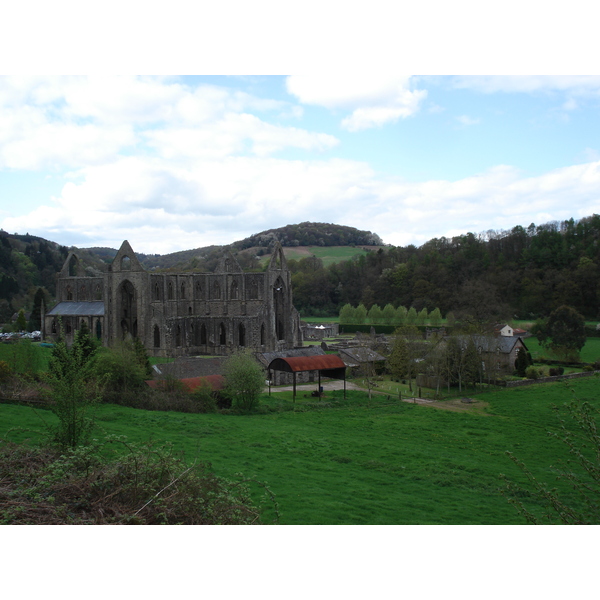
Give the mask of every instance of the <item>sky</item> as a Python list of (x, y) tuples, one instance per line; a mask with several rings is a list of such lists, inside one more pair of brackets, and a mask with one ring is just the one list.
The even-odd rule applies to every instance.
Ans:
[[(520, 72), (536, 64), (509, 62), (515, 75), (451, 75), (446, 62), (436, 72), (436, 61), (383, 61), (372, 69), (362, 50), (354, 55), (360, 69), (316, 67), (320, 52), (290, 62), (286, 75), (279, 63), (247, 62), (236, 72), (236, 60), (197, 69), (209, 75), (180, 76), (167, 73), (194, 72), (187, 63), (143, 63), (140, 73), (155, 65), (159, 76), (120, 74), (133, 66), (120, 67), (118, 54), (107, 64), (92, 61), (89, 74), (75, 75), (30, 73), (38, 65), (44, 70), (43, 52), (24, 68), (0, 77), (0, 227), (11, 233), (31, 233), (66, 245), (119, 247), (126, 238), (138, 252), (161, 254), (215, 244), (228, 244), (264, 230), (306, 221), (337, 223), (376, 233), (388, 244), (405, 246), (468, 232), (480, 233), (587, 216), (600, 211), (600, 76), (551, 74), (532, 76)], [(68, 63), (64, 72), (84, 72), (81, 65)], [(428, 75), (404, 75), (412, 71)]]

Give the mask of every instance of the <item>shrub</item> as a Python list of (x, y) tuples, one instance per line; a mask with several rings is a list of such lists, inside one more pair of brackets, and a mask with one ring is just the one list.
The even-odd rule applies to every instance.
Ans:
[(118, 395), (143, 388), (147, 373), (144, 364), (132, 343), (125, 342), (113, 348), (104, 348), (97, 356), (94, 369), (95, 375), (101, 383), (103, 390), (103, 396), (106, 401), (114, 401)]
[(72, 348), (68, 348), (63, 340), (59, 340), (54, 347), (49, 365), (49, 382), (51, 386), (53, 403), (51, 408), (59, 420), (59, 425), (48, 427), (53, 442), (64, 448), (76, 446), (88, 442), (94, 423), (90, 415), (99, 398), (98, 390), (93, 377), (93, 362), (97, 346), (91, 342), (88, 329), (83, 328), (77, 332)]
[[(190, 466), (174, 455), (170, 446), (132, 445), (123, 438), (111, 437), (100, 443), (59, 452), (50, 448), (34, 448), (5, 443), (0, 444), (0, 478), (4, 482), (0, 500), (0, 522), (7, 524), (261, 524), (260, 508), (252, 501), (246, 480), (230, 481), (211, 474), (209, 463), (195, 463)], [(263, 485), (277, 511), (272, 493)]]
[(216, 412), (218, 407), (216, 398), (211, 386), (208, 382), (202, 382), (202, 384), (191, 393), (191, 396), (197, 409), (197, 412), (204, 413), (211, 413)]
[(533, 366), (529, 366), (526, 370), (525, 374), (526, 378), (531, 379), (537, 380), (541, 375), (539, 370)]
[(4, 383), (9, 380), (13, 373), (13, 372), (9, 364), (5, 361), (0, 361), (0, 383)]
[(252, 353), (248, 350), (243, 350), (230, 356), (224, 366), (224, 374), (226, 383), (224, 394), (231, 399), (233, 407), (243, 411), (251, 411), (258, 405), (259, 399), (265, 384), (265, 377), (263, 369), (255, 359)]

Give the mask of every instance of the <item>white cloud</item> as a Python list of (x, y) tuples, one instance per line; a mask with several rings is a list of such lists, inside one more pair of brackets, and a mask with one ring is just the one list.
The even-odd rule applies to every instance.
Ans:
[(247, 150), (259, 156), (266, 156), (288, 148), (297, 148), (320, 152), (332, 148), (338, 144), (338, 140), (333, 136), (321, 133), (313, 133), (302, 129), (269, 124), (252, 115), (229, 113), (220, 119), (195, 128), (187, 127), (167, 128), (147, 131), (143, 134), (151, 147), (164, 157), (169, 159), (202, 158), (223, 158), (231, 155), (243, 153)]
[[(72, 78), (0, 78), (0, 168), (35, 169), (54, 167), (66, 180), (58, 197), (26, 215), (18, 216), (18, 207), (9, 207), (14, 216), (2, 215), (0, 226), (9, 231), (28, 231), (65, 244), (118, 246), (123, 239), (129, 239), (137, 251), (162, 253), (208, 245), (228, 243), (268, 228), (309, 220), (340, 223), (377, 232), (388, 244), (420, 244), (431, 238), (460, 232), (507, 228), (520, 224), (600, 213), (600, 163), (595, 150), (586, 149), (580, 159), (587, 162), (526, 179), (515, 167), (501, 165), (463, 179), (412, 182), (378, 174), (365, 162), (330, 157), (329, 151), (340, 143), (333, 135), (278, 123), (295, 111), (289, 102), (259, 98), (246, 93), (212, 85), (190, 86), (174, 79), (148, 78)], [(420, 107), (425, 91), (411, 90), (409, 78), (345, 78), (340, 80), (288, 77), (287, 88), (305, 104), (318, 104), (340, 113), (343, 125), (351, 131), (377, 126), (410, 116)], [(276, 154), (289, 149), (306, 151), (312, 160), (285, 160)], [(475, 124), (478, 120), (462, 114), (462, 124)]]
[(320, 151), (329, 149), (339, 143), (333, 136), (297, 128), (270, 124), (247, 110), (287, 117), (302, 114), (298, 108), (282, 101), (258, 98), (244, 92), (211, 85), (201, 85), (194, 88), (170, 79), (120, 76), (116, 77), (0, 77), (0, 167), (15, 169), (74, 168), (114, 161), (120, 154), (131, 152), (142, 154), (148, 151), (146, 143), (163, 155), (172, 158), (221, 157), (249, 151), (264, 156), (288, 148)]
[(375, 75), (333, 75), (289, 76), (286, 81), (287, 91), (298, 98), (301, 103), (323, 106), (329, 109), (352, 110), (351, 116), (342, 119), (342, 127), (351, 131), (357, 131), (374, 127), (379, 127), (387, 123), (394, 122), (401, 118), (406, 118), (416, 113), (428, 93), (424, 90), (410, 90), (410, 77), (405, 76)]
[(451, 81), (452, 87), (471, 89), (486, 93), (507, 92), (519, 92), (528, 93), (540, 91), (556, 91), (599, 94), (600, 90), (600, 76), (594, 75), (589, 76), (567, 75), (563, 76), (551, 75), (531, 75), (503, 76), (498, 75), (494, 76), (467, 76), (453, 77)]
[(236, 240), (232, 236), (235, 231), (243, 232), (242, 237), (275, 226), (305, 220), (308, 214), (333, 223), (343, 213), (348, 203), (347, 189), (359, 187), (375, 176), (367, 165), (348, 160), (310, 161), (288, 161), (277, 159), (230, 157), (224, 160), (198, 161), (186, 168), (174, 167), (171, 162), (160, 159), (125, 157), (109, 165), (87, 167), (76, 173), (77, 177), (65, 184), (60, 197), (55, 199), (52, 206), (42, 206), (28, 215), (3, 219), (2, 226), (8, 230), (25, 230), (51, 234), (61, 231), (79, 235), (77, 245), (106, 245), (118, 238), (129, 239), (139, 251), (160, 253)]
[(537, 177), (525, 178), (515, 167), (500, 165), (479, 174), (454, 181), (436, 180), (413, 183), (378, 176), (366, 163), (337, 159), (317, 161), (296, 161), (255, 157), (229, 157), (223, 160), (199, 160), (185, 167), (157, 158), (126, 157), (110, 165), (89, 167), (78, 172), (51, 206), (44, 206), (25, 216), (4, 219), (0, 225), (7, 231), (28, 231), (60, 241), (66, 237), (79, 246), (103, 245), (118, 246), (123, 239), (129, 239), (135, 249), (142, 252), (163, 253), (215, 244), (229, 243), (265, 229), (307, 220), (339, 223), (373, 231), (389, 243), (397, 245), (420, 244), (432, 238), (471, 231), (477, 233), (491, 229), (509, 229), (515, 226), (585, 216), (600, 211), (600, 161), (553, 170)]
[(477, 118), (473, 118), (466, 115), (461, 115), (457, 117), (456, 116), (456, 120), (460, 122), (462, 124), (467, 126), (479, 124), (481, 119)]

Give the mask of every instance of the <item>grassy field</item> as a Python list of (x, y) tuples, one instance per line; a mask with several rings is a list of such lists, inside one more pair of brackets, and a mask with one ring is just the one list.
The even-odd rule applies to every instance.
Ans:
[[(293, 411), (289, 393), (263, 397), (264, 414), (245, 416), (144, 411), (105, 404), (97, 407), (97, 437), (107, 434), (125, 435), (133, 441), (169, 442), (189, 460), (209, 460), (217, 474), (227, 477), (239, 472), (267, 483), (278, 499), (283, 524), (516, 524), (525, 522), (499, 493), (501, 472), (524, 483), (521, 473), (504, 454), (508, 449), (522, 459), (540, 479), (555, 484), (551, 465), (567, 455), (562, 445), (546, 434), (559, 426), (553, 406), (568, 402), (574, 394), (592, 398), (597, 407), (597, 377), (564, 383), (542, 385), (510, 390), (498, 390), (478, 396), (476, 404), (454, 411), (376, 398), (369, 402), (364, 393), (352, 392), (346, 401), (334, 393), (320, 402), (299, 398)], [(0, 437), (16, 441), (40, 439), (41, 416), (50, 423), (55, 416), (45, 411), (7, 404), (0, 405)]]
[[(325, 267), (331, 264), (341, 262), (349, 259), (357, 255), (365, 255), (368, 251), (361, 247), (339, 246), (331, 246), (327, 247), (319, 246), (298, 246), (296, 247), (284, 247), (284, 254), (287, 259), (292, 259), (299, 260), (313, 255), (322, 260)], [(272, 255), (264, 255), (261, 259), (261, 263), (266, 264), (270, 259)], [(377, 246), (372, 248), (376, 250)]]
[(53, 349), (47, 347), (43, 347), (36, 343), (26, 342), (24, 344), (20, 343), (0, 343), (0, 361), (5, 361), (14, 369), (19, 370), (19, 365), (23, 365), (28, 364), (34, 367), (35, 372), (42, 371), (46, 371), (48, 367), (48, 363)]
[[(594, 338), (588, 337), (585, 344), (580, 353), (580, 357), (583, 362), (591, 363), (594, 362), (600, 358), (600, 338)], [(525, 343), (534, 360), (543, 357), (551, 359), (555, 358), (549, 350), (541, 346), (536, 337), (525, 338)]]

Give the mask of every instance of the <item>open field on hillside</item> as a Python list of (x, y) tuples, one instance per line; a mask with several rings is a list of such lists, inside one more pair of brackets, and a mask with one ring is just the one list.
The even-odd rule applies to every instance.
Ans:
[[(284, 254), (287, 259), (293, 259), (298, 260), (312, 256), (315, 256), (323, 261), (324, 267), (349, 259), (356, 255), (363, 255), (367, 253), (366, 247), (334, 246), (298, 246), (294, 247), (283, 247)], [(270, 259), (271, 255), (266, 255), (261, 258), (262, 264), (267, 263)], [(379, 247), (367, 247), (372, 251), (376, 251)]]
[[(97, 425), (96, 438), (108, 434), (126, 435), (132, 441), (170, 442), (189, 461), (196, 459), (210, 461), (216, 474), (228, 477), (239, 472), (266, 482), (277, 497), (283, 524), (478, 524), (525, 523), (499, 492), (501, 472), (522, 483), (525, 479), (505, 454), (508, 449), (522, 459), (538, 478), (558, 487), (568, 498), (570, 490), (555, 479), (551, 466), (568, 455), (564, 446), (546, 433), (558, 428), (558, 417), (551, 407), (570, 401), (574, 395), (590, 398), (597, 408), (598, 377), (508, 390), (499, 389), (477, 396), (475, 403), (459, 410), (445, 410), (377, 397), (370, 402), (364, 393), (352, 392), (344, 402), (340, 393), (331, 393), (321, 401), (299, 398), (294, 408), (289, 399), (289, 393), (263, 397), (264, 414), (245, 416), (144, 411), (112, 405), (100, 405), (96, 413)], [(50, 423), (55, 418), (51, 413), (22, 406), (2, 404), (0, 437), (14, 441), (40, 439), (41, 416)]]

